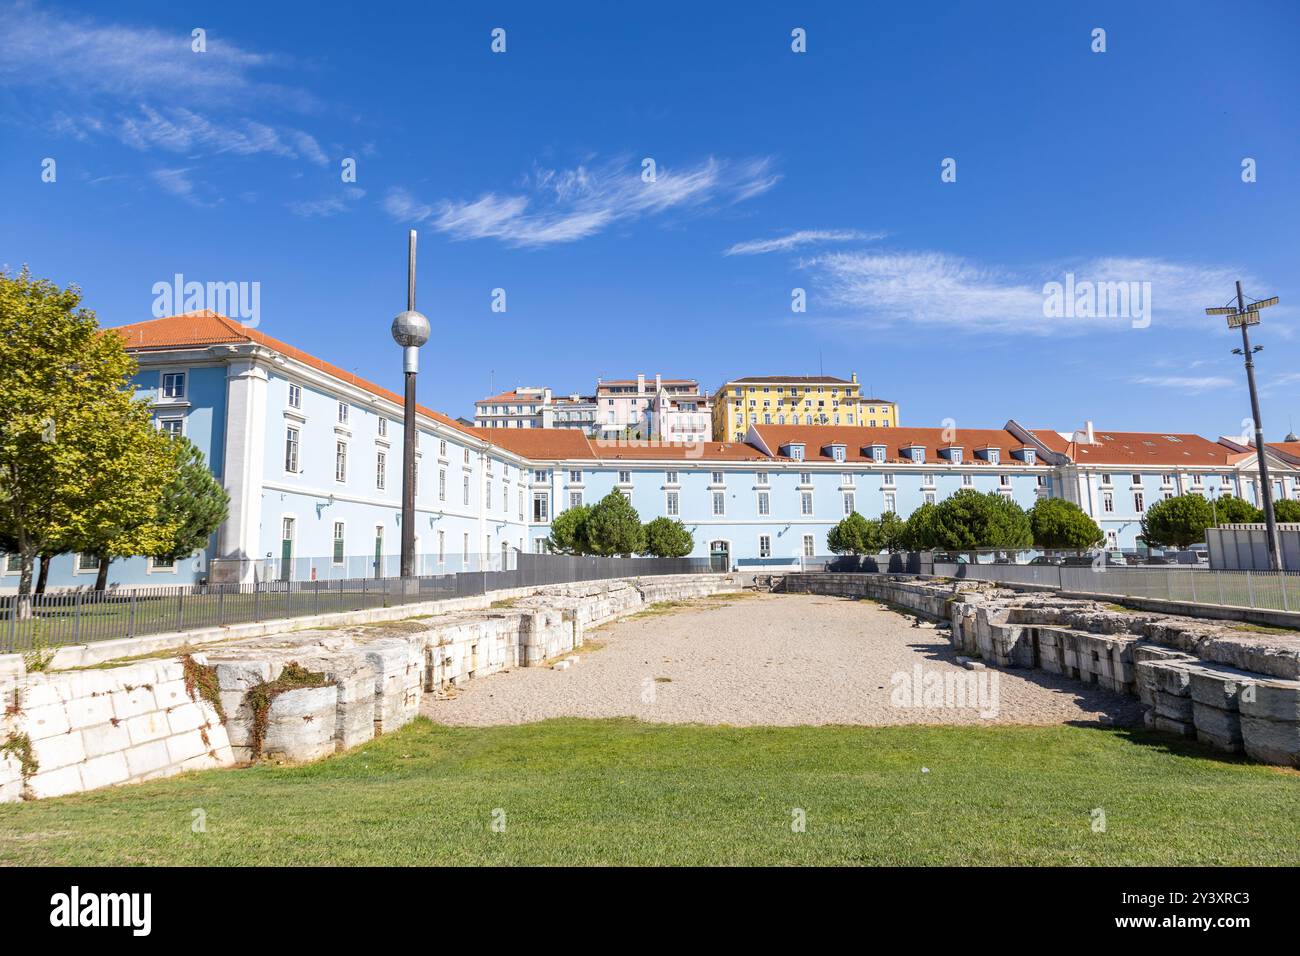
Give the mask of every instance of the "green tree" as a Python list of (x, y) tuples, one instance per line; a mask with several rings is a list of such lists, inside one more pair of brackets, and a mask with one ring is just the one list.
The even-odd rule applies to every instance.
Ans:
[(880, 548), (891, 553), (906, 550), (907, 523), (893, 511), (885, 511), (876, 522), (878, 528)]
[(613, 490), (595, 505), (586, 524), (587, 537), (592, 553), (605, 556), (638, 554), (645, 550), (645, 531), (637, 512), (628, 499), (618, 490)]
[(694, 540), (689, 531), (680, 520), (660, 516), (645, 524), (644, 528), (645, 542), (644, 553), (658, 557), (683, 557), (690, 554), (694, 547)]
[[(1284, 499), (1274, 503), (1275, 520), (1279, 522), (1300, 522), (1300, 501), (1292, 499)], [(1262, 518), (1253, 520), (1262, 520)]]
[[(38, 554), (56, 554), (83, 541), (114, 541), (113, 530), (151, 525), (172, 463), (151, 423), (148, 401), (135, 399), (131, 379), (136, 369), (119, 336), (100, 331), (93, 311), (81, 307), (81, 293), (74, 285), (62, 290), (48, 280), (34, 279), (25, 267), (16, 277), (0, 271), (0, 466), (0, 527), (12, 539), (21, 563), (18, 590), (23, 599), (31, 593), (33, 565)], [(157, 546), (157, 538), (142, 534), (137, 544)], [(20, 601), (20, 613), (29, 613), (30, 604)]]
[(983, 548), (1016, 549), (1030, 547), (1033, 539), (1028, 516), (1012, 499), (997, 492), (982, 493), (964, 487), (937, 505), (934, 520), (937, 540), (935, 546), (948, 550), (973, 550)]
[(588, 505), (579, 505), (570, 508), (558, 515), (552, 523), (547, 545), (549, 550), (554, 553), (569, 555), (580, 555), (592, 553), (587, 536), (588, 523), (593, 509)]
[(201, 451), (188, 438), (177, 436), (171, 440), (173, 471), (172, 480), (164, 487), (159, 509), (155, 522), (171, 532), (163, 545), (150, 553), (152, 557), (170, 560), (185, 558), (206, 547), (211, 538), (228, 516), (229, 496), (210, 470)]
[(1231, 523), (1247, 523), (1262, 522), (1264, 518), (1263, 511), (1241, 498), (1231, 496), (1221, 498), (1212, 503), (1212, 516), (1216, 518), (1219, 525)]
[(828, 533), (827, 542), (829, 550), (835, 554), (853, 554), (857, 555), (878, 553), (880, 549), (880, 533), (878, 525), (868, 520), (855, 511), (838, 522)]
[(1052, 549), (1084, 550), (1100, 543), (1104, 536), (1097, 523), (1077, 505), (1062, 498), (1040, 498), (1028, 513), (1033, 543), (1038, 547)]
[(903, 537), (905, 548), (911, 551), (928, 551), (939, 547), (939, 530), (937, 522), (938, 505), (927, 502), (915, 510), (906, 521)]
[(1149, 546), (1160, 547), (1170, 546), (1184, 548), (1204, 540), (1205, 530), (1213, 525), (1213, 511), (1209, 502), (1200, 494), (1186, 494), (1156, 502), (1147, 509), (1141, 521), (1141, 537)]

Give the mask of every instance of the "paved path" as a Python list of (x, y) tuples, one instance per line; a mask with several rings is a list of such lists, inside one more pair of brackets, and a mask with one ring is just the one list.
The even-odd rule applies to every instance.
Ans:
[[(957, 665), (943, 630), (912, 626), (913, 619), (874, 603), (813, 595), (747, 594), (729, 599), (700, 599), (686, 608), (625, 619), (588, 634), (588, 640), (604, 646), (579, 649), (579, 662), (562, 672), (546, 667), (517, 669), (470, 682), (446, 701), (426, 697), (422, 712), (437, 722), (462, 725), (514, 724), (556, 717), (637, 717), (651, 722), (753, 725), (956, 723), (1042, 724), (1097, 720), (1104, 714), (1118, 725), (1138, 722), (1138, 701), (1042, 673), (1015, 670), (971, 672)], [(922, 706), (910, 706), (898, 688), (919, 689)], [(959, 698), (956, 680), (964, 681), (965, 702)], [(940, 695), (945, 674), (950, 686), (947, 698)]]

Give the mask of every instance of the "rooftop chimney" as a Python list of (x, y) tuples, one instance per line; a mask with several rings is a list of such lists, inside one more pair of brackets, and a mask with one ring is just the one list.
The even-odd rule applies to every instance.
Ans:
[(656, 372), (655, 379), (655, 389), (656, 393), (660, 390), (661, 386), (661, 374)]
[(852, 383), (857, 384), (858, 382), (858, 377), (856, 372), (851, 372), (851, 379)]
[(550, 387), (545, 387), (542, 392), (543, 398), (543, 404), (548, 405), (552, 404), (552, 391)]
[(638, 373), (637, 378), (637, 389), (638, 393), (644, 393), (645, 389), (645, 375), (642, 373)]
[(1087, 444), (1091, 445), (1096, 443), (1095, 440), (1093, 422), (1089, 419), (1085, 424), (1085, 429)]

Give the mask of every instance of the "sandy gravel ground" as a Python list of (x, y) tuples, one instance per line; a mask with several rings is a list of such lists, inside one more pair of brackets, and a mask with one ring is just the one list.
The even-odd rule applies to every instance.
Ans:
[[(810, 595), (746, 594), (733, 598), (692, 601), (690, 607), (625, 619), (589, 633), (588, 640), (602, 646), (579, 649), (579, 661), (565, 671), (544, 667), (514, 669), (470, 682), (445, 701), (426, 696), (422, 712), (437, 722), (459, 725), (514, 724), (556, 717), (636, 717), (650, 722), (746, 725), (1055, 723), (1109, 721), (1122, 726), (1138, 722), (1138, 701), (1039, 672), (988, 669), (982, 680), (956, 663), (942, 630), (912, 626), (913, 619), (871, 602)], [(951, 689), (946, 697), (925, 696), (926, 687), (939, 688), (947, 674)], [(917, 707), (903, 695), (903, 688), (920, 691)], [(959, 698), (953, 679), (964, 679), (965, 701)]]

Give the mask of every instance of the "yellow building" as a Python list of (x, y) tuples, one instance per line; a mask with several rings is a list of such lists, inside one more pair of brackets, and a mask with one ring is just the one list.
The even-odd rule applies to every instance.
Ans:
[(898, 427), (897, 403), (883, 399), (862, 397), (855, 372), (849, 381), (829, 376), (757, 376), (740, 378), (729, 382), (718, 389), (713, 398), (713, 434), (716, 441), (742, 441), (751, 424), (784, 424)]

